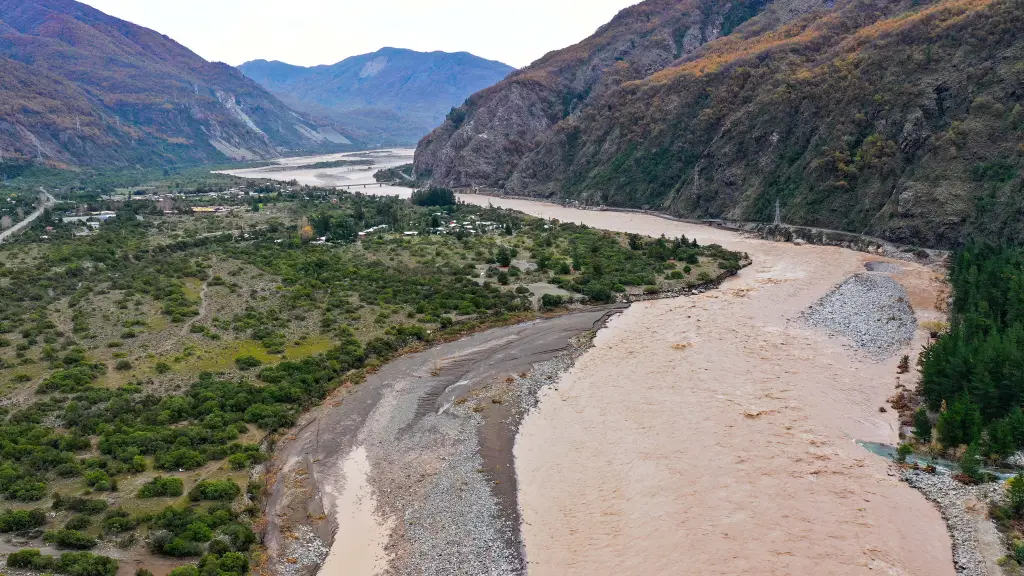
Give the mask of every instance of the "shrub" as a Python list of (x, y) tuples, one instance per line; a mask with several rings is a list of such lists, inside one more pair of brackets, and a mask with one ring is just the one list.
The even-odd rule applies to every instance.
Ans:
[(245, 576), (249, 570), (249, 561), (244, 555), (237, 552), (227, 552), (220, 555), (211, 553), (206, 555), (199, 561), (198, 567), (200, 574), (218, 574), (222, 576)]
[(235, 365), (241, 370), (248, 370), (262, 366), (262, 361), (255, 357), (250, 355), (243, 356), (235, 357)]
[(6, 533), (22, 531), (40, 527), (46, 522), (46, 515), (42, 510), (35, 509), (31, 510), (9, 510), (0, 512), (0, 532)]
[(111, 558), (86, 552), (70, 552), (62, 554), (57, 562), (56, 571), (69, 576), (114, 576), (118, 569), (118, 562)]
[(132, 530), (141, 523), (141, 518), (131, 516), (126, 512), (122, 510), (113, 510), (107, 514), (102, 524), (104, 532), (111, 533), (122, 533)]
[(897, 450), (896, 459), (897, 462), (904, 463), (906, 462), (908, 457), (913, 453), (913, 449), (911, 445), (904, 443), (899, 446)]
[(197, 566), (187, 565), (173, 569), (168, 576), (199, 576), (200, 574)]
[(547, 294), (543, 294), (540, 301), (542, 308), (549, 309), (557, 308), (565, 304), (565, 300), (561, 295)]
[(67, 548), (81, 550), (92, 548), (97, 545), (97, 540), (89, 535), (77, 530), (66, 529), (44, 532), (43, 541), (52, 544), (59, 548)]
[(54, 506), (58, 509), (65, 508), (72, 511), (88, 515), (97, 514), (104, 511), (108, 508), (108, 504), (105, 500), (84, 498), (75, 497), (67, 500), (55, 499)]
[(189, 493), (189, 498), (193, 501), (207, 500), (218, 501), (231, 501), (238, 497), (241, 493), (241, 489), (238, 484), (231, 480), (206, 480), (198, 482)]
[(984, 480), (984, 474), (981, 469), (978, 452), (978, 448), (976, 444), (971, 444), (966, 451), (959, 463), (961, 473), (968, 478), (976, 482)]
[(925, 442), (930, 442), (932, 435), (932, 426), (925, 408), (921, 407), (914, 413), (914, 435), (922, 441)]
[(133, 367), (132, 363), (128, 359), (123, 359), (116, 362), (115, 369), (119, 371), (127, 371), (132, 369)]
[(1014, 517), (1019, 518), (1024, 517), (1024, 473), (1019, 473), (1008, 482), (1008, 504)]
[(161, 454), (157, 456), (156, 461), (157, 467), (164, 470), (172, 470), (176, 469), (185, 470), (192, 470), (200, 467), (204, 464), (206, 460), (201, 454), (194, 450), (186, 449), (178, 449), (165, 454)]
[(56, 558), (42, 555), (39, 549), (25, 549), (8, 555), (7, 562), (7, 567), (18, 569), (51, 570), (56, 566)]
[(90, 517), (86, 515), (75, 515), (65, 523), (64, 528), (68, 530), (83, 530), (89, 527), (92, 522)]
[(161, 552), (166, 555), (174, 557), (185, 557), (200, 556), (202, 553), (202, 546), (198, 543), (179, 536), (163, 546)]
[(898, 366), (897, 374), (907, 374), (910, 370), (910, 359), (908, 355), (903, 355), (900, 360)]
[(85, 474), (84, 478), (87, 485), (97, 491), (109, 491), (116, 490), (116, 484), (106, 472), (99, 470), (94, 470)]
[(157, 476), (152, 480), (143, 485), (139, 490), (137, 494), (139, 498), (169, 497), (175, 497), (183, 495), (183, 481), (179, 478)]
[(154, 367), (157, 374), (165, 374), (171, 371), (171, 367), (168, 363), (164, 362), (157, 362)]

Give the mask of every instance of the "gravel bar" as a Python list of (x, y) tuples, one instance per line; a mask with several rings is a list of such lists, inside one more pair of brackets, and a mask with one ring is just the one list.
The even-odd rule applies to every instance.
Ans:
[(864, 273), (852, 276), (814, 304), (803, 315), (804, 322), (812, 326), (849, 339), (859, 348), (877, 360), (888, 358), (912, 341), (917, 325), (917, 321), (905, 290), (899, 282), (881, 274)]

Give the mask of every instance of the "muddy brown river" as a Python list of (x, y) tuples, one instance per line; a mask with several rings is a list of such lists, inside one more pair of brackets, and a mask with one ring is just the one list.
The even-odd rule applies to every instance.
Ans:
[[(954, 574), (949, 538), (939, 512), (914, 490), (887, 474), (887, 464), (854, 444), (853, 439), (898, 443), (898, 425), (894, 411), (878, 412), (895, 389), (898, 355), (878, 363), (839, 340), (799, 323), (798, 314), (851, 274), (864, 271), (864, 262), (881, 258), (839, 248), (776, 243), (647, 215), (577, 210), (526, 201), (467, 197), (463, 199), (515, 209), (538, 216), (624, 232), (694, 238), (750, 254), (754, 264), (716, 290), (699, 296), (635, 304), (598, 333), (594, 346), (525, 419), (514, 447), (526, 553), (530, 575), (665, 574), (908, 574), (924, 576)], [(892, 275), (906, 287), (919, 321), (941, 318), (935, 307), (942, 279), (933, 269), (901, 261), (902, 272)], [(921, 329), (907, 353), (918, 351), (928, 336)]]
[[(878, 363), (848, 343), (802, 324), (797, 318), (804, 309), (852, 274), (864, 272), (866, 262), (883, 258), (838, 248), (775, 243), (650, 215), (580, 210), (531, 201), (467, 195), (464, 201), (516, 209), (537, 216), (581, 223), (597, 228), (655, 236), (685, 236), (750, 254), (754, 264), (716, 290), (697, 296), (635, 304), (598, 332), (595, 343), (556, 384), (542, 391), (539, 406), (525, 417), (514, 445), (522, 539), (530, 575), (766, 574), (875, 574), (937, 576), (954, 575), (949, 538), (939, 512), (914, 490), (888, 474), (886, 462), (855, 445), (854, 439), (894, 444), (899, 440), (895, 411), (880, 412), (897, 383), (897, 359), (903, 352), (914, 356), (928, 337), (922, 329), (904, 351)], [(935, 308), (941, 289), (940, 273), (920, 265), (899, 261), (900, 272), (889, 274), (905, 286), (920, 322), (943, 317)], [(396, 513), (377, 506), (378, 528)], [(333, 500), (346, 501), (342, 488), (336, 488)], [(374, 533), (376, 529), (356, 528), (351, 533)], [(366, 574), (380, 571), (375, 559)]]

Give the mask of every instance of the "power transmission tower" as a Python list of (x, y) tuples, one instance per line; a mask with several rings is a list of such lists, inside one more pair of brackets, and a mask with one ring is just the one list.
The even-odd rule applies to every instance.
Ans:
[(781, 212), (780, 201), (777, 197), (775, 209), (775, 214), (774, 225), (781, 225), (782, 223), (781, 216)]

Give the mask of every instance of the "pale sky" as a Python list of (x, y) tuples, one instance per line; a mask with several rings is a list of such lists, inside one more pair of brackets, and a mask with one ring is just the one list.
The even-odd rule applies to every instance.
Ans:
[(386, 46), (419, 50), (466, 51), (516, 67), (525, 66), (551, 50), (562, 48), (586, 38), (623, 8), (635, 4), (640, 0), (83, 0), (87, 4), (112, 15), (155, 30), (178, 41), (206, 59), (236, 65), (255, 59), (278, 60), (298, 65), (332, 64), (349, 56), (372, 52)]

